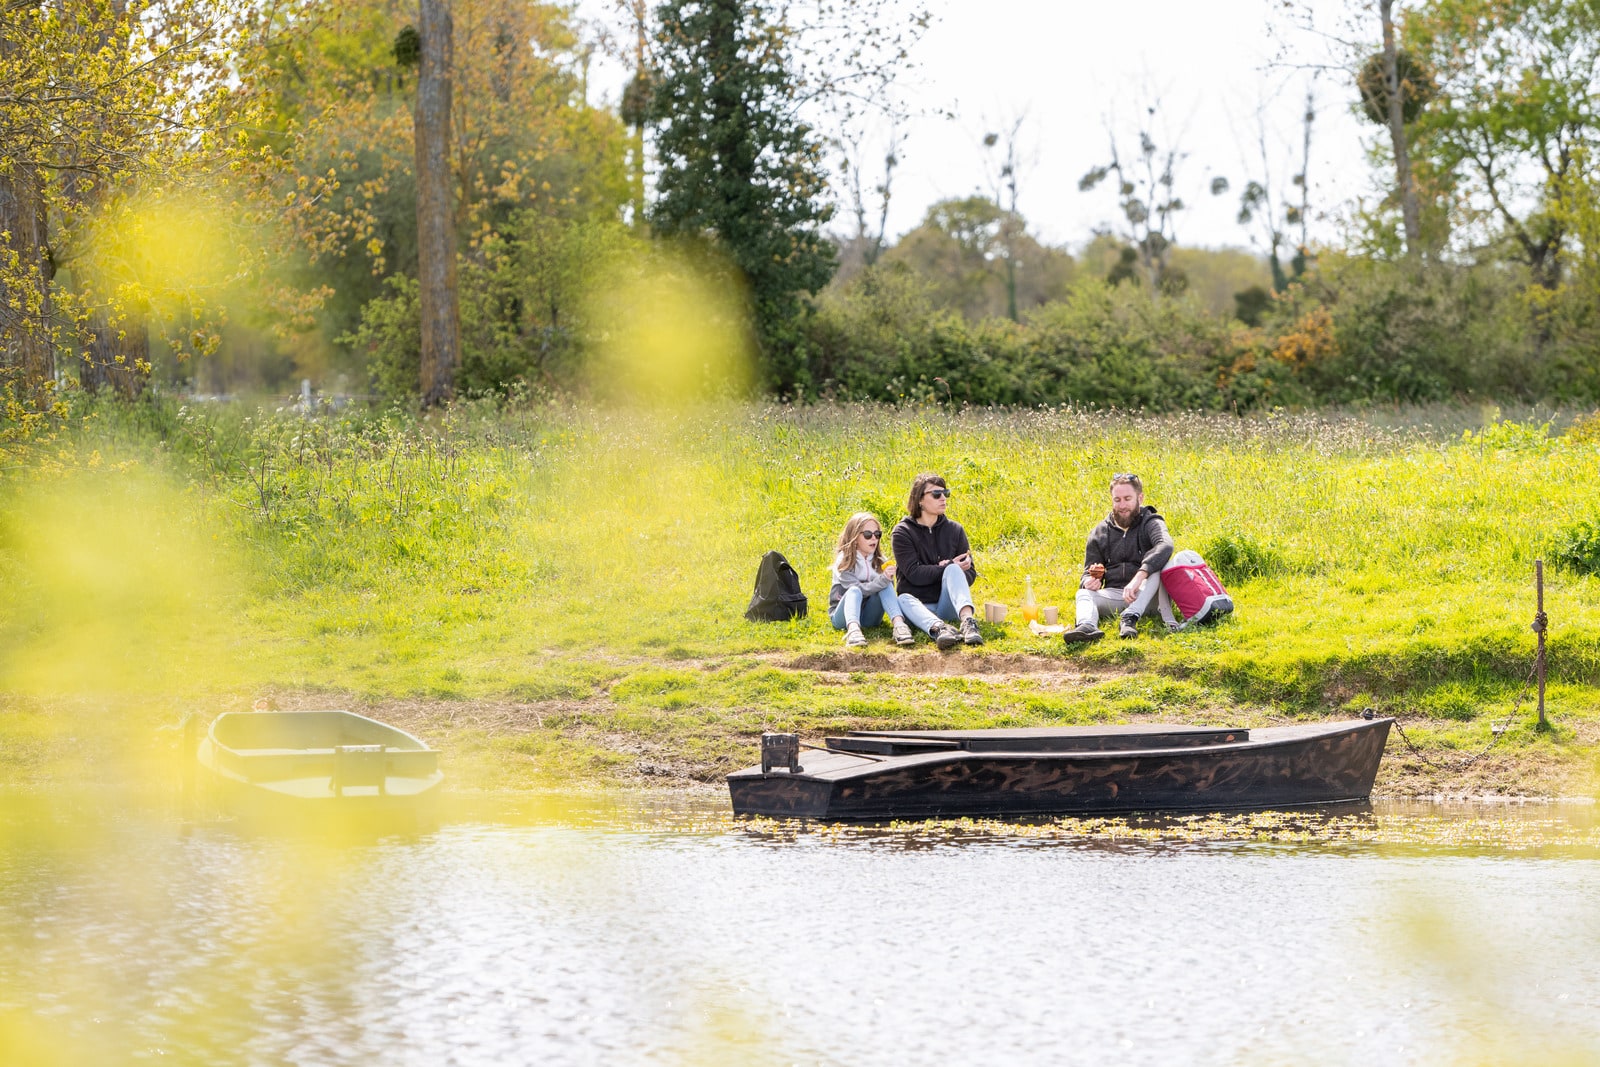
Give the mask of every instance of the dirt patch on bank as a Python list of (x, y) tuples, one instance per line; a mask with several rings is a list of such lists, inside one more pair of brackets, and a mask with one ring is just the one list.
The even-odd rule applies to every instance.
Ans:
[(1420, 755), (1410, 750), (1393, 730), (1374, 788), (1374, 795), (1389, 798), (1448, 799), (1486, 797), (1572, 797), (1592, 795), (1597, 785), (1597, 755), (1600, 751), (1600, 723), (1581, 722), (1562, 729), (1560, 748), (1527, 750), (1496, 746), (1459, 752), (1426, 750)]
[(831, 651), (793, 655), (756, 657), (783, 669), (845, 674), (860, 672), (916, 676), (968, 677), (994, 681), (1048, 676), (1054, 679), (1070, 679), (1087, 685), (1109, 677), (1124, 676), (1133, 672), (1126, 668), (1097, 664), (1087, 670), (1072, 660), (1036, 654), (998, 654), (978, 655), (955, 653), (946, 654), (902, 655), (864, 652)]
[[(559, 759), (568, 746), (610, 754), (604, 767), (595, 766), (586, 776), (629, 784), (674, 785), (718, 783), (727, 772), (755, 761), (758, 736), (727, 723), (708, 723), (689, 752), (683, 738), (653, 737), (620, 726), (617, 706), (602, 697), (579, 701), (456, 700), (437, 698), (364, 698), (350, 693), (277, 691), (266, 699), (275, 710), (346, 708), (410, 731), (446, 751), (453, 735), (471, 731), (493, 740), (528, 735), (548, 741), (551, 759)], [(1428, 750), (1419, 757), (1393, 731), (1374, 789), (1374, 799), (1540, 798), (1590, 796), (1596, 785), (1600, 743), (1600, 723), (1580, 723), (1564, 728), (1559, 747), (1496, 748), (1474, 760), (1475, 751)], [(1193, 708), (1182, 714), (1129, 716), (1129, 723), (1184, 722), (1191, 724), (1283, 725), (1292, 721), (1263, 715), (1226, 714), (1223, 709)], [(821, 657), (796, 657), (786, 668), (800, 670), (827, 670)], [(1098, 671), (1076, 675), (1081, 685), (1105, 675)], [(861, 670), (861, 656), (842, 656), (852, 670)], [(1037, 656), (1063, 674), (1060, 662)], [(965, 664), (970, 667), (982, 662), (973, 656)]]
[[(347, 693), (280, 691), (267, 698), (273, 710), (293, 711), (338, 708), (355, 712), (410, 732), (434, 747), (447, 750), (452, 736), (471, 731), (493, 740), (529, 736), (544, 739), (557, 755), (567, 746), (598, 749), (612, 757), (604, 769), (593, 768), (589, 777), (641, 780), (655, 784), (700, 783), (715, 781), (747, 761), (731, 754), (747, 743), (740, 734), (726, 737), (721, 758), (709, 760), (686, 759), (679, 744), (620, 729), (614, 722), (618, 708), (607, 699), (532, 701), (500, 700), (457, 700), (438, 698), (367, 698)], [(747, 744), (754, 751), (756, 739), (751, 738)]]
[(308, 693), (279, 690), (264, 697), (272, 710), (296, 711), (334, 709), (347, 710), (373, 718), (421, 736), (445, 736), (456, 730), (476, 730), (492, 735), (518, 734), (551, 728), (606, 703), (601, 701), (456, 700), (426, 697), (373, 699), (349, 693), (323, 691)]

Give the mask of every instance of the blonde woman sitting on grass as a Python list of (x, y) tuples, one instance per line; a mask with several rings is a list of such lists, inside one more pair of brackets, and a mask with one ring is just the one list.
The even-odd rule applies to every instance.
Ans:
[(849, 519), (838, 538), (829, 599), (831, 621), (835, 629), (845, 631), (844, 644), (848, 647), (861, 647), (867, 644), (862, 628), (877, 625), (886, 615), (891, 619), (893, 640), (902, 647), (913, 645), (914, 639), (893, 586), (895, 565), (885, 566), (881, 546), (883, 534), (881, 523), (870, 513), (860, 512)]

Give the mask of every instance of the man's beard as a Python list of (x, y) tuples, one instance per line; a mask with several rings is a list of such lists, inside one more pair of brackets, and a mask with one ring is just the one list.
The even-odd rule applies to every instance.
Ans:
[(1114, 519), (1118, 525), (1125, 528), (1131, 525), (1131, 521), (1138, 513), (1139, 509), (1139, 505), (1134, 505), (1125, 512), (1113, 507), (1113, 515)]

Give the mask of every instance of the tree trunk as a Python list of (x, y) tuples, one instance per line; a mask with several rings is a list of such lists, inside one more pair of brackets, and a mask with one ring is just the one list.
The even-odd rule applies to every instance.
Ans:
[[(643, 107), (636, 107), (630, 146), (631, 157), (630, 182), (634, 229), (643, 233), (646, 214), (645, 191), (645, 143), (644, 139), (645, 113)], [(645, 0), (634, 0), (633, 13), (636, 24), (636, 49), (635, 78), (642, 80), (647, 76), (645, 55), (647, 7)]]
[(1394, 0), (1380, 0), (1379, 7), (1382, 25), (1388, 120), (1396, 168), (1397, 190), (1400, 195), (1407, 256), (1417, 256), (1421, 250), (1420, 208), (1412, 174), (1404, 123), (1402, 91), (1398, 70), (1397, 49), (1392, 11)]
[(92, 313), (89, 324), (89, 334), (79, 375), (80, 383), (87, 393), (96, 394), (106, 388), (112, 389), (119, 398), (130, 400), (140, 397), (147, 383), (150, 354), (147, 324), (141, 316), (131, 316), (120, 323), (113, 323), (108, 309), (101, 308)]
[(0, 175), (0, 233), (10, 235), (0, 243), (0, 253), (16, 260), (0, 277), (0, 365), (20, 377), (25, 394), (41, 402), (54, 378), (54, 357), (50, 334), (51, 300), (50, 288), (54, 272), (49, 253), (46, 215), (36, 173), (19, 160), (9, 175)]
[[(79, 382), (86, 392), (97, 395), (102, 389), (111, 388), (121, 399), (132, 400), (142, 394), (148, 381), (150, 352), (147, 323), (143, 316), (121, 309), (120, 321), (113, 322), (109, 288), (88, 263), (80, 263), (72, 270), (78, 287), (96, 307), (89, 320), (87, 340), (79, 373)], [(98, 40), (101, 48), (128, 48), (127, 0), (111, 0), (109, 7), (110, 19), (101, 24)], [(108, 198), (109, 186), (102, 182), (95, 184), (89, 193), (76, 192), (76, 198), (87, 201), (98, 212)]]
[(460, 336), (455, 238), (448, 150), (451, 139), (451, 95), (452, 23), (447, 0), (420, 0), (421, 60), (414, 119), (421, 337), (421, 392), (424, 408), (442, 404), (453, 396), (456, 371), (460, 364)]
[(1017, 291), (1014, 258), (1008, 250), (1006, 262), (1006, 285), (1008, 308), (1008, 316), (1015, 324), (1020, 322), (1017, 300)]

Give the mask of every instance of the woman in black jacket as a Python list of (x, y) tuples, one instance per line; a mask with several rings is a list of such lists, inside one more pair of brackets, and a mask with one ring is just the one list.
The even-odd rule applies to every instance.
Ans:
[(979, 646), (983, 641), (976, 624), (970, 586), (978, 578), (965, 532), (959, 524), (945, 517), (950, 492), (944, 478), (927, 472), (916, 477), (908, 497), (907, 514), (893, 529), (892, 542), (897, 569), (896, 588), (908, 619), (931, 636), (940, 649), (949, 649), (960, 643)]

